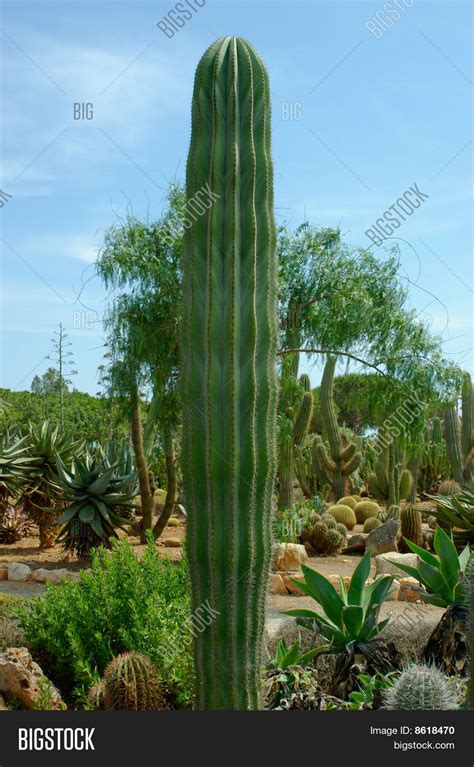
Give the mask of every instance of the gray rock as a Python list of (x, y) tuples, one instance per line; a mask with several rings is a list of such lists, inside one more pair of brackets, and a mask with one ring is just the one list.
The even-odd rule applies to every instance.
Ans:
[(29, 566), (22, 563), (16, 563), (14, 562), (8, 565), (8, 581), (25, 582), (30, 579), (31, 569)]
[(391, 519), (368, 534), (366, 541), (366, 550), (370, 551), (372, 556), (376, 556), (388, 552), (398, 552), (396, 540), (397, 533), (400, 525), (399, 520)]
[(363, 552), (366, 547), (366, 541), (369, 534), (359, 533), (354, 535), (349, 538), (345, 547), (342, 551), (343, 554), (347, 553), (358, 552)]
[(397, 565), (402, 564), (416, 568), (418, 565), (418, 555), (411, 553), (403, 553), (394, 552), (387, 554), (383, 554), (375, 556), (375, 572), (376, 576), (385, 574), (394, 575), (398, 580), (407, 577), (407, 573), (400, 569)]

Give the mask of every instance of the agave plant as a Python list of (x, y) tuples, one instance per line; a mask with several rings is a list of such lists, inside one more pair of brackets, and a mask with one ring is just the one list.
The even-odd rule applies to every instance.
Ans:
[(418, 555), (419, 560), (416, 568), (397, 562), (397, 566), (409, 575), (417, 579), (424, 588), (420, 593), (421, 598), (426, 602), (446, 609), (439, 623), (434, 630), (424, 650), (424, 659), (429, 663), (433, 663), (449, 674), (465, 676), (468, 668), (469, 646), (468, 634), (469, 630), (469, 586), (466, 574), (470, 572), (473, 555), (467, 545), (459, 555), (451, 536), (437, 525), (434, 537), (434, 554), (423, 549), (410, 541), (406, 541), (410, 549)]
[(39, 427), (30, 426), (29, 445), (29, 456), (34, 462), (34, 469), (29, 473), (28, 480), (22, 498), (23, 507), (25, 512), (39, 528), (40, 546), (47, 548), (53, 545), (57, 532), (53, 525), (54, 521), (59, 518), (63, 505), (56, 491), (57, 472), (56, 461), (58, 455), (64, 464), (70, 464), (73, 457), (83, 448), (83, 441), (74, 439), (67, 433), (59, 434), (59, 427), (53, 428), (47, 420)]
[(21, 509), (9, 506), (5, 511), (0, 519), (0, 544), (10, 545), (31, 534), (31, 522), (25, 513)]
[(34, 469), (34, 463), (29, 454), (28, 436), (20, 436), (16, 430), (7, 430), (0, 437), (0, 520), (7, 511), (9, 506), (9, 498), (14, 498), (18, 496), (25, 481), (29, 473)]
[(99, 460), (88, 453), (84, 458), (74, 458), (72, 471), (67, 468), (61, 458), (57, 459), (58, 490), (63, 500), (67, 505), (56, 524), (63, 526), (56, 540), (62, 543), (64, 549), (75, 553), (79, 556), (86, 556), (91, 548), (99, 546), (111, 547), (110, 538), (118, 537), (114, 528), (121, 527), (130, 521), (133, 504), (133, 494), (129, 490), (134, 475), (117, 476), (117, 463), (111, 466), (106, 459)]
[(264, 668), (264, 696), (267, 708), (276, 709), (281, 708), (282, 701), (288, 699), (294, 694), (305, 694), (312, 693), (321, 694), (317, 680), (316, 669), (307, 666), (308, 662), (320, 652), (319, 648), (315, 648), (305, 653), (301, 653), (299, 641), (288, 648), (285, 642), (283, 638), (278, 642), (274, 658), (270, 659)]
[(340, 578), (340, 594), (336, 589), (324, 576), (308, 567), (302, 566), (305, 582), (295, 581), (299, 588), (314, 599), (323, 608), (323, 614), (306, 609), (289, 610), (285, 614), (296, 617), (299, 624), (308, 629), (319, 632), (329, 643), (324, 651), (339, 654), (335, 671), (332, 694), (345, 700), (353, 690), (358, 688), (357, 675), (362, 670), (355, 666), (355, 655), (363, 656), (366, 666), (364, 671), (370, 675), (380, 672), (385, 673), (397, 669), (399, 664), (398, 656), (392, 644), (378, 640), (378, 636), (388, 623), (391, 617), (378, 621), (380, 607), (387, 597), (393, 582), (394, 576), (384, 575), (369, 585), (365, 585), (370, 573), (371, 560), (370, 552), (366, 552), (354, 571), (347, 590), (342, 578)]
[(431, 497), (436, 501), (437, 509), (429, 512), (442, 524), (449, 525), (450, 528), (455, 528), (453, 531), (453, 540), (458, 549), (461, 549), (467, 545), (474, 545), (474, 492), (466, 486), (460, 492), (450, 496), (437, 495)]

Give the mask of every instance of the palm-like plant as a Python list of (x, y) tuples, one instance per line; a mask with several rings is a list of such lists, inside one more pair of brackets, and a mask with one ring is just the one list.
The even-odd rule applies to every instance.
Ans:
[(0, 437), (0, 518), (7, 512), (10, 498), (16, 498), (19, 494), (23, 485), (34, 466), (34, 460), (29, 456), (28, 436), (21, 437), (16, 430), (6, 430)]
[(58, 455), (64, 464), (70, 464), (74, 456), (83, 448), (83, 440), (74, 440), (69, 433), (59, 433), (59, 427), (53, 428), (47, 419), (40, 427), (30, 426), (29, 445), (28, 455), (34, 462), (34, 470), (29, 473), (28, 480), (23, 493), (22, 500), (25, 513), (38, 525), (41, 546), (45, 548), (53, 545), (57, 532), (53, 525), (54, 521), (59, 517), (63, 505), (56, 491), (57, 472), (56, 461)]
[(57, 488), (61, 498), (67, 505), (56, 525), (63, 525), (56, 541), (62, 543), (65, 550), (74, 552), (79, 556), (86, 556), (91, 548), (99, 546), (111, 547), (110, 538), (117, 537), (115, 528), (122, 526), (130, 521), (134, 492), (129, 490), (134, 479), (133, 474), (117, 476), (117, 464), (110, 466), (106, 459), (100, 460), (87, 453), (84, 459), (74, 458), (72, 471), (68, 469), (59, 457), (57, 463), (58, 481)]
[(474, 545), (474, 492), (466, 486), (460, 492), (450, 496), (435, 495), (437, 496), (430, 496), (436, 501), (437, 509), (429, 512), (440, 522), (447, 525), (451, 528), (455, 528), (453, 531), (453, 540), (457, 548), (461, 549), (468, 545)]
[(396, 563), (399, 568), (418, 580), (425, 590), (420, 590), (420, 597), (426, 602), (446, 609), (439, 623), (434, 630), (424, 650), (424, 659), (450, 674), (463, 676), (467, 674), (469, 651), (469, 590), (468, 575), (474, 557), (467, 545), (459, 555), (451, 536), (437, 525), (434, 537), (434, 554), (423, 549), (410, 541), (406, 540), (407, 545), (419, 558), (418, 566), (414, 568), (404, 564)]
[(355, 654), (362, 655), (366, 663), (365, 673), (374, 674), (378, 671), (385, 673), (398, 667), (398, 658), (393, 645), (377, 640), (378, 636), (388, 623), (391, 617), (378, 621), (380, 607), (387, 597), (393, 582), (394, 576), (384, 575), (377, 579), (371, 585), (366, 585), (370, 572), (371, 561), (370, 552), (367, 552), (354, 571), (348, 589), (340, 577), (340, 594), (324, 576), (308, 567), (302, 566), (305, 582), (295, 581), (298, 587), (314, 599), (323, 608), (323, 614), (305, 609), (289, 610), (285, 614), (296, 617), (298, 623), (306, 628), (319, 631), (329, 644), (324, 651), (339, 654), (335, 672), (332, 694), (345, 699), (358, 684), (356, 676), (361, 669), (354, 670)]

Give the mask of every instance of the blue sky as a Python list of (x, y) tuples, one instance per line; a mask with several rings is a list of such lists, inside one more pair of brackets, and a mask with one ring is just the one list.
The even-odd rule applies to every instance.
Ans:
[[(130, 204), (137, 215), (159, 216), (168, 180), (183, 175), (190, 133), (190, 104), (194, 70), (203, 51), (217, 36), (239, 34), (253, 43), (267, 63), (272, 84), (273, 126), (277, 218), (297, 226), (305, 217), (317, 226), (340, 226), (350, 244), (371, 245), (364, 231), (415, 182), (428, 198), (395, 233), (401, 240), (401, 275), (410, 281), (410, 303), (443, 338), (443, 347), (449, 358), (472, 370), (472, 241), (471, 224), (472, 176), (471, 56), (472, 10), (471, 3), (397, 0), (400, 18), (381, 34), (367, 27), (384, 2), (221, 2), (209, 0), (169, 39), (156, 25), (173, 6), (162, 2), (15, 2), (3, 2), (2, 30), (3, 102), (2, 191), (8, 194), (0, 211), (2, 226), (2, 330), (1, 385), (13, 389), (29, 388), (32, 377), (47, 369), (53, 332), (61, 321), (68, 332), (78, 373), (73, 382), (81, 391), (97, 392), (97, 367), (104, 352), (101, 319), (106, 294), (93, 273), (93, 262), (104, 231)], [(73, 120), (74, 102), (94, 104), (92, 120)], [(312, 370), (313, 382), (319, 381), (319, 368)]]

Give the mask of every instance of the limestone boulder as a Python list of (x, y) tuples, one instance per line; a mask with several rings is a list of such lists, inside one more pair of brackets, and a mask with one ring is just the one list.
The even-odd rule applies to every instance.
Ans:
[(300, 572), (301, 564), (305, 564), (308, 559), (308, 555), (304, 546), (305, 545), (290, 543), (277, 543), (274, 548), (273, 554), (272, 567), (272, 572)]
[(400, 564), (407, 565), (414, 568), (418, 567), (418, 555), (413, 553), (408, 553), (390, 552), (392, 553), (382, 554), (375, 556), (375, 571), (376, 575), (385, 575), (383, 574), (394, 575), (399, 580), (408, 576), (402, 569), (397, 566)]
[(368, 534), (366, 541), (366, 551), (370, 551), (373, 557), (388, 552), (398, 552), (396, 539), (400, 523), (399, 520), (391, 519)]
[(31, 573), (31, 569), (29, 566), (22, 563), (17, 563), (13, 562), (8, 565), (8, 580), (16, 582), (27, 582), (30, 578)]
[(46, 695), (49, 700), (50, 709), (62, 710), (66, 708), (56, 687), (46, 678), (38, 664), (34, 662), (27, 648), (9, 648), (4, 652), (0, 654), (0, 693), (5, 696), (15, 696), (26, 710), (34, 710), (41, 702), (43, 706)]

